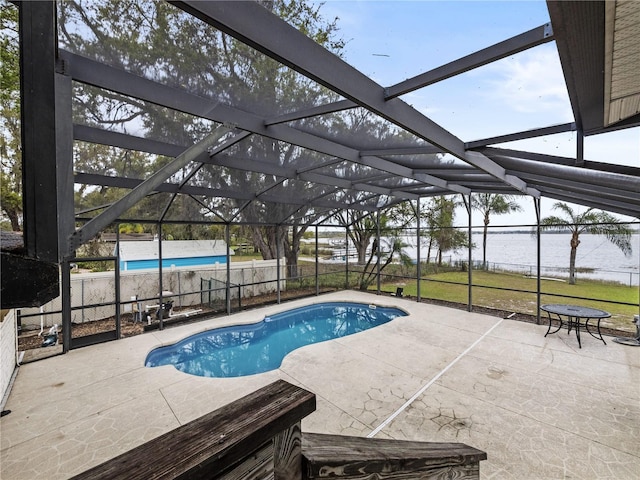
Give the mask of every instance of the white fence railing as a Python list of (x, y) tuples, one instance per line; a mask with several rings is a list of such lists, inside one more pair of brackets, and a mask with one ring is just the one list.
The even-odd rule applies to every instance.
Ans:
[(17, 353), (17, 325), (16, 321), (15, 310), (9, 310), (5, 316), (0, 321), (0, 401), (4, 406), (4, 399), (10, 384), (17, 362), (16, 351)]
[[(112, 317), (115, 313), (115, 271), (71, 274), (72, 323), (81, 323)], [(227, 282), (227, 264), (216, 264), (212, 266), (194, 267), (175, 267), (163, 270), (162, 281), (163, 299), (174, 299), (174, 307), (198, 306), (202, 302), (201, 287), (201, 279), (215, 279), (221, 282)], [(231, 262), (229, 270), (229, 281), (233, 284), (241, 286), (240, 296), (247, 297), (275, 292), (277, 288), (277, 260), (256, 260), (245, 262)], [(160, 291), (159, 273), (151, 270), (135, 270), (120, 273), (120, 299), (122, 314), (131, 311), (132, 298), (138, 297), (143, 309), (148, 304), (157, 304)], [(23, 329), (27, 330), (47, 328), (56, 323), (61, 324), (61, 296), (41, 307), (21, 309), (21, 320)], [(284, 290), (286, 267), (285, 262), (281, 261), (280, 270), (281, 286)], [(218, 291), (211, 294), (224, 298), (224, 292)], [(238, 290), (232, 289), (231, 296), (237, 298)]]

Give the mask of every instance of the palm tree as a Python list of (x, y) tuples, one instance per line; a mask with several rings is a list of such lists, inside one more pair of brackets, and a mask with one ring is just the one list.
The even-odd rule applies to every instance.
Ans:
[(568, 230), (572, 233), (570, 244), (571, 245), (569, 271), (569, 282), (572, 286), (576, 283), (575, 276), (575, 262), (577, 249), (580, 242), (579, 238), (580, 234), (585, 233), (600, 235), (605, 235), (607, 239), (621, 250), (626, 256), (630, 256), (632, 252), (631, 241), (631, 230), (612, 215), (602, 211), (591, 208), (580, 214), (576, 212), (568, 205), (562, 202), (558, 202), (553, 205), (553, 210), (559, 210), (565, 214), (566, 218), (555, 216), (549, 216), (541, 219), (541, 230), (549, 230), (564, 231)]
[(506, 195), (482, 193), (472, 197), (472, 208), (480, 212), (483, 216), (484, 225), (483, 232), (483, 253), (482, 262), (483, 268), (486, 267), (486, 249), (488, 226), (490, 222), (490, 215), (494, 214), (499, 215), (515, 212), (522, 211), (522, 207), (515, 201), (512, 195)]

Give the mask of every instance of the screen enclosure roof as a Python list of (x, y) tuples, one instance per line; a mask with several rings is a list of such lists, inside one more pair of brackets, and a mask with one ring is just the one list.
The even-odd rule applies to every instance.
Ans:
[[(87, 238), (111, 222), (131, 220), (303, 224), (320, 223), (342, 209), (364, 214), (401, 202), (442, 195), (490, 193), (543, 197), (575, 203), (637, 218), (640, 213), (640, 165), (593, 162), (582, 157), (582, 138), (640, 125), (640, 2), (547, 2), (550, 22), (393, 85), (380, 85), (341, 59), (333, 50), (302, 33), (293, 20), (284, 20), (261, 4), (251, 1), (179, 1), (175, 2), (134, 2), (137, 7), (104, 20), (96, 2), (62, 2), (58, 4), (59, 72), (73, 79), (73, 137), (80, 149), (73, 161), (76, 191), (87, 192), (110, 188), (120, 196), (101, 205), (76, 205), (76, 217), (93, 220)], [(555, 41), (575, 121), (477, 139), (462, 139), (407, 103), (404, 96), (512, 55)], [(563, 133), (576, 132), (576, 156), (556, 156), (498, 147), (507, 142)]]

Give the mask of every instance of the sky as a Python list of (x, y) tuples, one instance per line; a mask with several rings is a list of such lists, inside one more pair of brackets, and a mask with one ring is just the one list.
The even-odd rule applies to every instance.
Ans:
[[(381, 85), (387, 87), (542, 25), (550, 21), (545, 0), (533, 1), (325, 0), (319, 11), (327, 19), (336, 18), (340, 36), (347, 42), (342, 56), (346, 61)], [(574, 121), (555, 43), (550, 42), (518, 54), (402, 96), (403, 100), (464, 141), (469, 141)], [(584, 138), (584, 159), (640, 167), (640, 127)], [(571, 157), (576, 156), (576, 133), (571, 132), (540, 138), (501, 144), (500, 147)], [(533, 199), (523, 199), (523, 213), (499, 216), (491, 224), (510, 225), (535, 223)], [(542, 217), (551, 215), (555, 200), (543, 198), (541, 202)], [(574, 206), (580, 212), (587, 208)], [(627, 217), (617, 216), (625, 220), (634, 220)], [(474, 217), (473, 224), (481, 221)]]

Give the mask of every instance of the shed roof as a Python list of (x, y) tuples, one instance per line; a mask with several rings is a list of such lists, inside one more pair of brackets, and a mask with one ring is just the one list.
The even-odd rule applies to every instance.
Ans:
[[(172, 240), (172, 241), (162, 241), (162, 259), (192, 258), (218, 256), (226, 256), (227, 253), (226, 242), (222, 240)], [(128, 241), (119, 243), (119, 253), (121, 261), (152, 260), (159, 258), (158, 241)], [(229, 253), (234, 254), (231, 250)]]

